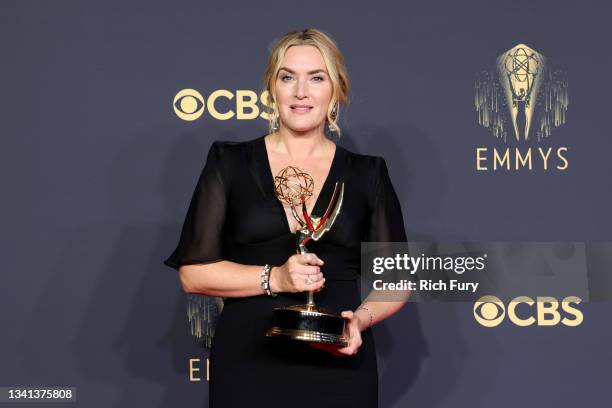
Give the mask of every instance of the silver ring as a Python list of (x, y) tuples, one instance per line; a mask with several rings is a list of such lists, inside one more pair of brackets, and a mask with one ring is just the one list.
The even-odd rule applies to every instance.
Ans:
[(311, 276), (307, 276), (306, 280), (305, 278), (305, 283), (308, 285), (312, 284), (313, 282), (311, 278), (309, 277)]

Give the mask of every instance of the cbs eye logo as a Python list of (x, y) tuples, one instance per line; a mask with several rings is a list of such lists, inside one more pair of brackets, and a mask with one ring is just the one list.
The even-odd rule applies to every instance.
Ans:
[[(233, 93), (227, 90), (222, 89), (212, 92), (206, 100), (199, 91), (192, 89), (183, 89), (175, 95), (173, 102), (173, 108), (176, 115), (181, 119), (187, 121), (193, 121), (201, 117), (206, 110), (208, 110), (209, 115), (218, 120), (228, 120), (234, 117), (240, 120), (260, 118), (268, 119), (268, 112), (261, 111), (257, 104), (258, 96), (254, 91), (248, 90), (237, 90)], [(227, 108), (222, 113), (216, 103), (222, 99), (234, 103), (235, 109)], [(271, 106), (268, 96), (268, 92), (264, 91), (260, 96), (263, 105), (267, 107)], [(226, 101), (223, 105), (227, 105)]]
[(581, 299), (575, 296), (571, 296), (565, 297), (560, 303), (556, 298), (544, 296), (537, 297), (535, 301), (531, 298), (526, 296), (520, 296), (513, 299), (509, 302), (507, 308), (499, 298), (491, 295), (485, 295), (475, 302), (473, 309), (475, 320), (484, 327), (495, 327), (499, 325), (507, 315), (510, 321), (516, 325), (526, 327), (537, 323), (538, 326), (554, 326), (560, 323), (566, 326), (574, 327), (580, 325), (583, 321), (583, 313), (572, 305), (581, 303)]

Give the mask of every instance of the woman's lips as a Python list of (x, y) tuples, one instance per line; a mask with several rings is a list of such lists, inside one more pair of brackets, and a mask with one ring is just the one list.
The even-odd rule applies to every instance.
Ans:
[(298, 113), (309, 113), (312, 108), (313, 107), (301, 106), (292, 106), (291, 109), (293, 112)]

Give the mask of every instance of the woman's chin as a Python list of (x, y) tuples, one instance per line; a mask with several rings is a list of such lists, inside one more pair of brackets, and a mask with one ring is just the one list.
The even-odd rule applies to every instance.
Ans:
[(316, 130), (319, 126), (316, 124), (311, 124), (288, 124), (286, 125), (288, 129), (292, 131), (294, 133), (308, 133), (308, 132)]

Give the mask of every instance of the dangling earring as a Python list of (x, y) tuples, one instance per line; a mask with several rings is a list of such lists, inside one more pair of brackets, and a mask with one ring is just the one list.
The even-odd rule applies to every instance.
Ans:
[[(335, 104), (330, 113), (330, 115), (332, 120), (336, 120), (338, 112), (337, 106), (339, 105)], [(332, 125), (330, 121), (328, 124), (328, 128), (329, 132), (335, 132), (338, 130), (333, 126)]]
[(275, 132), (279, 130), (280, 126), (279, 120), (279, 116), (275, 110), (273, 115), (274, 119), (272, 125), (272, 130)]

